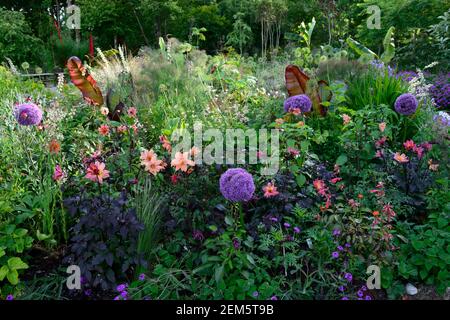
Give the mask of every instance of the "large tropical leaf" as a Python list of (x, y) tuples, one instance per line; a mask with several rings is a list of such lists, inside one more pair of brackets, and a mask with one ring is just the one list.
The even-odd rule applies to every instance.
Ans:
[(68, 59), (67, 66), (72, 83), (81, 91), (85, 100), (90, 103), (94, 105), (103, 105), (103, 98), (102, 93), (96, 82), (83, 65), (82, 61), (77, 57), (74, 56)]
[(383, 42), (384, 51), (382, 55), (381, 56), (381, 60), (386, 64), (387, 64), (393, 59), (395, 55), (395, 51), (394, 34), (395, 29), (394, 27), (390, 27), (386, 34), (384, 39)]
[(368, 48), (363, 45), (357, 41), (349, 37), (349, 38), (346, 39), (346, 41), (349, 47), (357, 53), (358, 55), (363, 56), (370, 56), (373, 58), (378, 58), (378, 56), (372, 51)]
[(301, 94), (305, 94), (307, 89), (307, 83), (310, 79), (298, 66), (292, 65), (288, 65), (285, 71), (286, 87), (290, 96), (300, 95)]

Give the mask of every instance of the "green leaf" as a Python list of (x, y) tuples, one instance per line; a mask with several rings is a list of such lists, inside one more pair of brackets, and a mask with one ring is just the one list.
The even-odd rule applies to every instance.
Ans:
[(411, 241), (411, 243), (414, 249), (419, 250), (423, 249), (425, 247), (425, 243), (421, 241), (415, 239)]
[(13, 257), (9, 259), (7, 263), (10, 270), (27, 269), (29, 266), (20, 259), (21, 258), (15, 257)]
[(394, 37), (393, 37), (395, 29), (394, 27), (390, 27), (386, 34), (383, 42), (384, 50), (383, 55), (382, 53), (381, 60), (386, 64), (387, 64), (394, 58), (395, 54), (395, 48)]
[(225, 222), (226, 224), (231, 226), (232, 224), (233, 226), (233, 219), (229, 216), (225, 216)]
[(224, 265), (220, 265), (215, 268), (215, 278), (216, 284), (219, 284), (221, 281), (223, 277), (224, 269)]
[(1, 281), (5, 278), (9, 271), (9, 269), (7, 265), (4, 265), (4, 267), (3, 265), (1, 269), (0, 267), (0, 281)]
[(50, 238), (52, 237), (49, 235), (48, 235), (41, 233), (38, 229), (36, 235), (38, 240), (40, 241), (44, 241), (49, 239)]
[(306, 177), (302, 174), (296, 176), (296, 181), (298, 186), (301, 187), (306, 183)]
[(255, 265), (255, 261), (251, 255), (249, 254), (247, 254), (247, 259), (251, 264)]
[(364, 55), (368, 55), (374, 57), (372, 58), (377, 58), (377, 55), (372, 51), (357, 41), (349, 37), (349, 38), (346, 39), (346, 41), (350, 48), (355, 51), (355, 52), (361, 56)]
[(343, 165), (347, 162), (348, 158), (345, 154), (340, 155), (337, 159), (336, 162), (336, 163), (338, 166), (342, 166)]
[(9, 282), (13, 285), (17, 285), (19, 281), (19, 277), (17, 270), (10, 270), (7, 275), (7, 278)]

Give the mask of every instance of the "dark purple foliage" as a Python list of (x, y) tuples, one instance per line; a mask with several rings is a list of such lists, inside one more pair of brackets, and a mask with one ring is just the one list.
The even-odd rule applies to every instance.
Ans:
[(134, 209), (127, 208), (127, 199), (123, 192), (119, 198), (115, 198), (105, 195), (93, 198), (87, 198), (83, 199), (79, 196), (64, 200), (64, 204), (71, 216), (79, 219), (71, 231), (73, 235), (68, 249), (69, 253), (64, 259), (64, 263), (79, 266), (87, 287), (98, 288), (105, 290), (110, 290), (114, 288), (117, 282), (125, 280), (127, 275), (131, 275), (136, 266), (146, 264), (137, 252), (137, 243), (139, 234), (144, 228), (137, 218)]

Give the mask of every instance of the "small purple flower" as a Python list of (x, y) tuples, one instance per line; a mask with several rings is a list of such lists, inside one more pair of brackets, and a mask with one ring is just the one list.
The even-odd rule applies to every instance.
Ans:
[(340, 299), (342, 300), (349, 300), (349, 298), (345, 296)]
[(14, 296), (11, 294), (9, 294), (6, 298), (7, 301), (11, 301), (14, 300)]
[(121, 296), (119, 295), (115, 297), (114, 300), (120, 300)]
[(122, 284), (118, 285), (116, 289), (118, 292), (122, 292), (126, 290), (127, 288), (127, 284)]
[(274, 301), (278, 300), (277, 296), (275, 295), (271, 297), (270, 300)]
[(84, 294), (89, 297), (92, 295), (92, 290), (90, 289), (88, 289), (84, 291)]
[(340, 292), (344, 292), (345, 291), (345, 287), (341, 285), (341, 286), (338, 287), (338, 289)]
[(361, 289), (363, 291), (367, 291), (367, 287), (366, 286), (362, 286)]
[(334, 229), (333, 232), (333, 236), (339, 236), (341, 233), (342, 232), (338, 229)]
[(128, 292), (127, 291), (123, 291), (119, 294), (124, 298), (127, 298), (128, 294)]
[(337, 245), (337, 249), (340, 251), (343, 251), (345, 249), (340, 245), (338, 247)]
[(285, 238), (285, 241), (294, 241), (294, 239), (291, 235), (287, 235)]
[(353, 279), (353, 277), (351, 273), (345, 273), (344, 278), (349, 282), (351, 282)]
[(394, 105), (395, 107), (395, 111), (400, 114), (405, 115), (407, 116), (415, 113), (417, 109), (418, 105), (418, 102), (415, 96), (409, 93), (407, 93), (400, 95), (396, 100)]
[(233, 246), (235, 249), (239, 249), (240, 247), (240, 243), (239, 239), (235, 238), (233, 240)]
[(300, 228), (296, 226), (296, 228), (295, 226), (293, 230), (295, 231), (293, 232), (298, 234), (302, 231), (301, 230)]
[(337, 259), (339, 257), (339, 253), (335, 251), (335, 252), (332, 253), (332, 257), (333, 259)]
[(140, 282), (141, 281), (144, 281), (145, 279), (145, 274), (143, 273), (141, 274), (140, 274), (138, 278)]
[(234, 202), (245, 202), (251, 200), (255, 191), (255, 187), (252, 175), (245, 170), (241, 168), (235, 168), (233, 169), (229, 169), (221, 175), (220, 180), (220, 190), (223, 196), (227, 199)]
[(19, 124), (25, 126), (29, 126), (38, 125), (42, 120), (42, 118), (43, 114), (41, 109), (36, 105), (32, 103), (27, 103), (19, 105), (15, 108), (14, 113), (15, 117)]
[(202, 241), (204, 240), (204, 236), (202, 232), (203, 231), (198, 230), (194, 230), (192, 236), (194, 240)]
[(253, 297), (257, 298), (259, 296), (259, 292), (258, 291), (254, 291), (252, 294)]
[(362, 290), (360, 290), (357, 292), (357, 296), (359, 297), (363, 297), (364, 294)]
[(289, 228), (292, 226), (290, 224), (286, 222), (285, 224), (284, 222), (284, 226), (285, 228)]
[(366, 297), (365, 295), (365, 300), (372, 300), (372, 297), (368, 295)]
[(312, 107), (312, 103), (310, 99), (307, 95), (304, 94), (293, 96), (284, 101), (284, 111), (287, 112), (291, 112), (296, 109), (299, 109), (302, 113), (310, 112)]
[(350, 243), (346, 243), (345, 246), (346, 248), (350, 248), (351, 247)]
[(443, 125), (444, 126), (450, 126), (450, 116), (447, 112), (443, 111), (439, 111), (435, 116), (434, 114), (433, 121), (434, 121), (438, 123)]
[(273, 222), (278, 222), (278, 219), (276, 217), (272, 217), (269, 219)]

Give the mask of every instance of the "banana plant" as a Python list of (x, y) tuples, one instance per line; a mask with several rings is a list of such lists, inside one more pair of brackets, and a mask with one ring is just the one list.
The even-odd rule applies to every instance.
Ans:
[(93, 105), (99, 106), (103, 105), (104, 102), (102, 93), (96, 82), (84, 66), (81, 60), (77, 57), (74, 56), (68, 59), (67, 66), (72, 83), (81, 91), (84, 99), (89, 103)]
[(383, 43), (384, 51), (380, 58), (376, 53), (375, 53), (357, 41), (351, 38), (350, 37), (346, 39), (347, 45), (361, 57), (367, 56), (373, 59), (380, 60), (386, 64), (387, 64), (394, 58), (395, 54), (395, 50), (394, 35), (395, 29), (394, 27), (390, 27), (387, 32), (384, 38)]
[[(285, 76), (286, 86), (289, 96), (293, 96), (297, 95), (306, 94), (309, 96), (313, 104), (313, 110), (323, 116), (327, 115), (327, 108), (323, 102), (326, 101), (330, 101), (332, 97), (331, 91), (328, 88), (328, 83), (324, 80), (320, 80), (315, 84), (310, 85), (311, 78), (303, 71), (299, 67), (295, 65), (287, 65), (285, 72)], [(308, 94), (309, 87), (312, 91), (312, 93)]]

